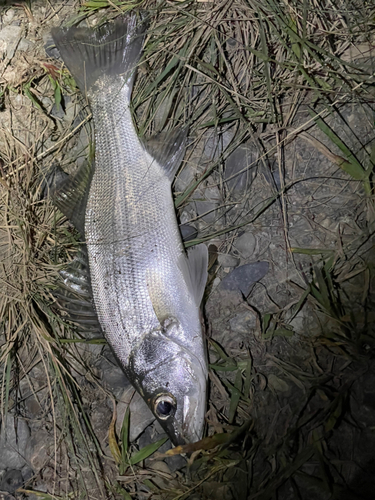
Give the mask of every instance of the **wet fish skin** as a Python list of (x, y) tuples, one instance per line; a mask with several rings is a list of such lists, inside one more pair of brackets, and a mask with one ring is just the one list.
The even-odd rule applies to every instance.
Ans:
[(171, 182), (182, 158), (186, 131), (166, 137), (164, 144), (155, 142), (147, 148), (137, 136), (129, 107), (134, 71), (142, 49), (144, 26), (138, 23), (135, 16), (129, 16), (95, 31), (81, 28), (53, 29), (52, 35), (64, 61), (88, 99), (92, 110), (95, 129), (95, 165), (85, 197), (84, 235), (87, 251), (93, 300), (101, 328), (129, 379), (143, 397), (174, 443), (178, 444), (199, 440), (202, 435), (206, 402), (207, 362), (199, 315), (199, 307), (207, 276), (207, 248), (202, 244), (185, 254), (177, 224), (171, 189)]

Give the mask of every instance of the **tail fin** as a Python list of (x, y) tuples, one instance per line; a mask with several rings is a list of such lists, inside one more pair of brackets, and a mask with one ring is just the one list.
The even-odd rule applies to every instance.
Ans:
[(112, 76), (123, 75), (126, 82), (132, 77), (141, 53), (144, 37), (145, 23), (137, 21), (136, 15), (118, 17), (114, 22), (108, 23), (96, 29), (74, 27), (68, 28), (52, 28), (51, 34), (64, 62), (72, 74), (81, 90), (85, 95), (103, 75)]

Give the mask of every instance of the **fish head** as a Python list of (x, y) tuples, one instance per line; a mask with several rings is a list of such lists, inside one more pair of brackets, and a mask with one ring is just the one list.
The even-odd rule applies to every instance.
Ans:
[[(204, 417), (206, 409), (206, 380), (201, 368), (194, 363), (194, 359), (189, 358), (186, 352), (180, 352), (178, 358), (170, 359), (162, 366), (157, 367), (149, 374), (152, 378), (151, 389), (157, 381), (159, 386), (147, 394), (146, 401), (156, 417), (174, 444), (183, 444), (198, 441), (202, 436), (204, 425)], [(143, 385), (147, 391), (147, 379)]]
[(132, 381), (171, 440), (176, 445), (195, 442), (202, 438), (206, 408), (207, 367), (204, 350), (202, 344), (202, 353), (194, 353), (188, 348), (171, 338), (166, 337), (158, 332), (153, 332), (155, 334), (147, 336), (142, 343), (142, 347), (137, 356), (139, 371), (133, 363), (132, 373), (138, 373), (137, 382)]

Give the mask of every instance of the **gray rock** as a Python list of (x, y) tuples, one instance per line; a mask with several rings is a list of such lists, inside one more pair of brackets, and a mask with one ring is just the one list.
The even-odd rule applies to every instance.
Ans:
[(34, 43), (31, 41), (24, 38), (22, 38), (19, 43), (17, 49), (21, 52), (26, 52), (34, 47)]
[(5, 54), (8, 59), (12, 58), (16, 50), (22, 36), (23, 27), (10, 25), (3, 28), (0, 32), (0, 58), (1, 60)]
[(218, 263), (225, 268), (229, 268), (236, 267), (240, 263), (240, 259), (232, 255), (228, 254), (220, 254), (218, 257)]
[(48, 463), (50, 459), (54, 457), (54, 437), (45, 430), (42, 429), (32, 434), (25, 451), (25, 455), (29, 465), (36, 473), (41, 469)]
[(257, 154), (251, 150), (249, 146), (245, 145), (240, 145), (226, 160), (224, 175), (227, 185), (230, 190), (232, 195), (243, 195), (250, 186), (254, 178), (256, 170)]
[(109, 389), (114, 392), (117, 396), (122, 394), (125, 388), (133, 388), (122, 370), (118, 364), (114, 356), (112, 351), (109, 346), (105, 346), (102, 351), (102, 355), (96, 364), (96, 368), (100, 371), (101, 377), (102, 380)]
[(235, 240), (234, 246), (238, 251), (244, 259), (252, 258), (254, 256), (256, 245), (256, 239), (254, 235), (250, 232), (245, 232)]
[(96, 405), (98, 406), (92, 411), (90, 421), (96, 437), (100, 443), (104, 442), (108, 434), (108, 429), (110, 425), (112, 417), (112, 412), (109, 407), (100, 405)]
[(34, 473), (32, 469), (27, 465), (23, 467), (21, 471), (24, 483), (25, 483), (31, 479), (33, 477)]
[(23, 483), (23, 479), (22, 474), (20, 470), (12, 469), (6, 472), (3, 477), (0, 484), (0, 490), (3, 491), (11, 493), (15, 493), (16, 490), (21, 487)]
[(175, 191), (180, 191), (182, 192), (193, 182), (195, 173), (192, 167), (187, 163), (179, 170), (179, 171), (177, 176), (174, 182), (174, 187)]
[(132, 387), (128, 387), (123, 393), (117, 406), (117, 411), (116, 432), (119, 437), (123, 421), (127, 408), (130, 402), (130, 425), (129, 438), (130, 442), (134, 442), (143, 431), (156, 419), (141, 396)]
[(254, 314), (250, 311), (245, 311), (237, 314), (229, 321), (231, 329), (233, 332), (246, 335), (247, 334), (256, 327), (256, 318)]
[(185, 224), (179, 225), (182, 238), (185, 242), (193, 239), (197, 237), (198, 233), (198, 232), (195, 227)]
[(0, 491), (0, 500), (16, 500), (14, 496), (6, 492), (2, 491)]
[(15, 10), (11, 8), (12, 9), (7, 10), (7, 12), (2, 16), (2, 20), (4, 24), (6, 24), (10, 23), (13, 19), (15, 15)]
[[(145, 429), (144, 433), (140, 436), (139, 441), (139, 447), (142, 448), (163, 438), (167, 437), (164, 431), (161, 427), (160, 424), (155, 421), (154, 424)], [(183, 468), (186, 464), (186, 459), (180, 455), (164, 458), (165, 465), (170, 469), (170, 472), (174, 472), (179, 469)], [(173, 447), (169, 438), (158, 450), (159, 453), (164, 453)], [(155, 463), (154, 458), (146, 459), (146, 465), (153, 468)]]
[(217, 216), (216, 213), (216, 208), (218, 207), (218, 203), (212, 201), (206, 200), (196, 200), (195, 202), (195, 206), (197, 214), (197, 215), (201, 216), (202, 220), (208, 223), (214, 222)]
[(3, 421), (2, 429), (0, 435), (0, 469), (20, 469), (26, 464), (25, 455), (25, 451), (29, 440), (30, 434), (29, 428), (26, 422), (20, 418), (16, 418), (8, 412), (5, 417), (5, 422)]
[(269, 266), (268, 262), (256, 262), (238, 267), (228, 274), (222, 281), (220, 285), (220, 289), (231, 291), (240, 291), (246, 296), (248, 296), (254, 283), (262, 279), (268, 271)]

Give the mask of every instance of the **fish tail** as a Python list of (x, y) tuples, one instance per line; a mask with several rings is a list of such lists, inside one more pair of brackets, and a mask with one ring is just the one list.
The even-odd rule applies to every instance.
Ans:
[(122, 75), (131, 90), (136, 66), (139, 60), (142, 48), (146, 26), (144, 22), (138, 20), (135, 15), (117, 17), (115, 21), (103, 25), (96, 29), (79, 27), (61, 28), (53, 28), (50, 32), (64, 62), (75, 79), (80, 89), (85, 95), (95, 92), (95, 85), (103, 76), (112, 77)]

